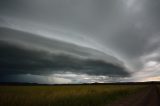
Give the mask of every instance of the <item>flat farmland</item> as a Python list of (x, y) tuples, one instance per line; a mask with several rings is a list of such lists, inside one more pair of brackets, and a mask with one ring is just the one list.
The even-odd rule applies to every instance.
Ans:
[(153, 84), (144, 89), (140, 92), (138, 92), (133, 95), (131, 95), (126, 98), (125, 97), (120, 99), (115, 102), (114, 102), (108, 106), (160, 106), (160, 86), (158, 85)]
[(134, 94), (138, 92), (140, 92), (147, 88), (147, 85), (60, 85), (52, 86), (38, 85), (34, 86), (28, 85), (30, 86), (18, 85), (14, 86), (8, 85), (10, 86), (5, 85), (1, 85), (0, 88), (0, 106), (106, 106), (117, 100), (121, 99), (119, 98), (124, 98)]

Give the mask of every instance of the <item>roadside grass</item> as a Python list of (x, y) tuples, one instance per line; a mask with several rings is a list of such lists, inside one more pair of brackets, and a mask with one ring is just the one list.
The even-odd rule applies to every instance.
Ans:
[(67, 86), (0, 86), (0, 106), (103, 106), (108, 104), (119, 98), (132, 94), (141, 90), (145, 88), (147, 86), (141, 85), (78, 85), (74, 86), (70, 85), (69, 86), (65, 85)]

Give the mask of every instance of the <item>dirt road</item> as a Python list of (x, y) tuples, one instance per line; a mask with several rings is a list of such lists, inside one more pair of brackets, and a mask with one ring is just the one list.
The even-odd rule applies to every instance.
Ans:
[(121, 98), (123, 99), (113, 102), (115, 103), (108, 105), (111, 106), (160, 106), (160, 92), (157, 86), (155, 85), (150, 85), (149, 87), (142, 91), (130, 96), (126, 98)]

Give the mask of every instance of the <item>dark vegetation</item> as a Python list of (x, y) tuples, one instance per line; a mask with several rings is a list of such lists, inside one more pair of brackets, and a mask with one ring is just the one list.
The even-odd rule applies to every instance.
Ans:
[(33, 83), (1, 83), (0, 86), (0, 106), (105, 106), (110, 103), (111, 103), (116, 100), (123, 97), (134, 94), (134, 93), (139, 92), (146, 88), (149, 85), (154, 83), (158, 84), (158, 82), (150, 82), (148, 83), (118, 83), (102, 84), (96, 83), (92, 84), (88, 84), (64, 85), (66, 84), (58, 85), (37, 84)]

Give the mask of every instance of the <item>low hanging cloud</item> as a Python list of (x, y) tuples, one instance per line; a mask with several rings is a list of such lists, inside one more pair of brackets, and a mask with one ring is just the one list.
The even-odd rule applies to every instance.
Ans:
[[(0, 56), (0, 75), (21, 74), (46, 75), (49, 75), (54, 73), (63, 72), (71, 72), (79, 74), (97, 75), (118, 76), (129, 76), (129, 72), (127, 72), (127, 70), (119, 60), (111, 56), (105, 55), (109, 58), (107, 62), (107, 58), (103, 58), (105, 54), (90, 48), (80, 47), (80, 46), (56, 40), (52, 40), (41, 37), (37, 35), (32, 34), (7, 28), (0, 28), (0, 31), (2, 35), (0, 41), (0, 51), (1, 49)], [(112, 62), (117, 61), (114, 63)], [(45, 47), (47, 46), (48, 48)]]
[[(126, 76), (130, 75), (130, 77), (122, 79), (124, 81), (140, 81), (149, 77), (157, 78), (160, 74), (159, 70), (160, 60), (160, 11), (159, 13), (160, 5), (160, 1), (156, 0), (83, 0), (19, 0), (0, 0), (0, 60), (1, 66), (0, 72), (2, 76), (5, 74), (17, 74), (15, 73), (24, 74), (28, 73), (35, 74), (40, 74), (37, 76), (41, 76), (55, 73), (64, 72), (79, 73), (93, 75), (117, 76)], [(116, 77), (119, 82), (121, 80)], [(128, 70), (124, 67), (130, 68)]]

